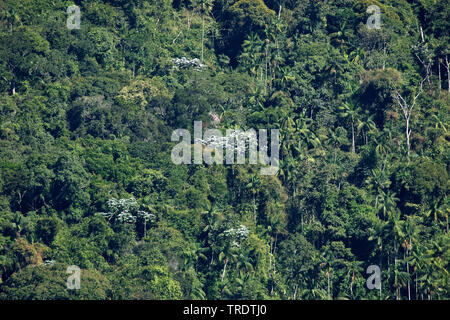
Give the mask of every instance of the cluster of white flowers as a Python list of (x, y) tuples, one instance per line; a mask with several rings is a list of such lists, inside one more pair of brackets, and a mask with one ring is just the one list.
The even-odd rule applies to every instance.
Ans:
[(109, 208), (115, 210), (113, 209), (128, 208), (133, 209), (138, 207), (138, 203), (137, 202), (134, 198), (124, 199), (120, 199), (110, 198), (107, 203), (108, 207)]
[(238, 226), (240, 227), (235, 228), (231, 228), (223, 232), (224, 236), (232, 240), (231, 241), (232, 246), (239, 247), (241, 241), (247, 239), (249, 234), (249, 230), (246, 226), (242, 225)]
[[(245, 153), (246, 147), (246, 141), (248, 148), (251, 146), (257, 147), (257, 140), (255, 132), (247, 131), (246, 132), (239, 130), (232, 130), (226, 133), (228, 134), (224, 137), (215, 136), (213, 135), (204, 140), (200, 138), (196, 138), (193, 143), (199, 143), (207, 146), (211, 148), (220, 149), (227, 148), (227, 150), (232, 149), (239, 153)], [(244, 141), (244, 143), (239, 143), (240, 141)], [(267, 149), (267, 146), (264, 148)], [(234, 143), (237, 141), (238, 143)]]
[(155, 217), (155, 215), (145, 211), (138, 210), (137, 213), (137, 217), (141, 219), (145, 222), (152, 221)]
[(55, 264), (55, 260), (45, 260), (44, 262), (45, 266), (53, 266)]
[(122, 210), (124, 211), (119, 212), (116, 217), (117, 221), (121, 222), (122, 223), (135, 223), (136, 221), (136, 216), (134, 216), (131, 212), (127, 210)]
[(190, 60), (185, 57), (181, 57), (183, 58), (175, 58), (171, 60), (175, 64), (174, 68), (177, 69), (187, 69), (191, 67), (193, 67), (195, 71), (200, 71), (205, 68), (206, 68), (206, 65), (201, 63), (201, 61), (197, 58)]
[(126, 199), (118, 199), (112, 198), (108, 200), (107, 205), (110, 212), (99, 212), (109, 220), (113, 219), (122, 223), (135, 223), (138, 218), (143, 220), (146, 222), (153, 220), (154, 215), (145, 211), (138, 210), (139, 206), (137, 202), (134, 198)]

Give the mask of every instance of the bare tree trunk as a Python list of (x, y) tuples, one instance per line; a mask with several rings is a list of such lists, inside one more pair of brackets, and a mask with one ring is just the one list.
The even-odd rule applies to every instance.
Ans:
[(265, 65), (265, 92), (266, 94), (267, 88), (267, 81), (268, 65), (268, 45), (266, 42), (266, 48)]
[(204, 12), (203, 3), (202, 5), (202, 31), (201, 48), (201, 60), (203, 63), (204, 59)]
[(146, 222), (144, 219), (144, 239), (146, 236)]
[(438, 87), (440, 91), (442, 89), (442, 85), (441, 80), (442, 82), (441, 75), (441, 62), (442, 62), (440, 58), (438, 61), (438, 74), (439, 72), (438, 78), (439, 80), (438, 85), (439, 83)]
[(273, 245), (272, 236), (270, 240), (269, 257), (269, 268), (268, 273), (270, 278), (271, 276), (270, 277), (271, 273), (271, 271), (270, 273), (271, 269), (272, 259), (271, 260), (272, 254), (272, 249)]
[(330, 295), (330, 275), (328, 271), (327, 274), (327, 290), (328, 300), (331, 300)]
[[(396, 287), (396, 300), (399, 300), (399, 287), (396, 281), (394, 282), (396, 283), (394, 283)], [(395, 256), (394, 261), (395, 267), (394, 274), (396, 269), (397, 271), (397, 260)], [(395, 242), (394, 244), (394, 252), (395, 250)]]
[(417, 274), (416, 272), (415, 279), (415, 300), (418, 300), (417, 293), (418, 295), (417, 281), (418, 281), (417, 278)]
[(351, 297), (353, 297), (353, 287), (352, 289), (353, 285), (353, 278), (354, 274), (353, 273), (352, 278), (350, 283), (350, 287)]
[(353, 122), (351, 123), (352, 129), (352, 152), (355, 153), (355, 135), (354, 128), (354, 124)]
[(447, 213), (446, 220), (446, 232), (448, 235), (449, 230), (448, 215)]
[(274, 257), (273, 264), (273, 273), (275, 276), (276, 270), (276, 261), (275, 254), (277, 246), (277, 233), (275, 236), (275, 241), (273, 251), (273, 259)]
[(257, 219), (256, 218), (256, 204), (255, 193), (253, 196), (253, 214), (254, 222), (256, 225), (257, 220), (256, 222)]
[(221, 279), (222, 283), (223, 282), (226, 272), (227, 262), (228, 264), (228, 259), (225, 259), (224, 262), (225, 262), (223, 271)]
[[(409, 279), (407, 284), (408, 292), (408, 300), (411, 300), (410, 284), (410, 283)], [(407, 261), (407, 272), (409, 275), (409, 264)]]
[(450, 92), (450, 67), (448, 59), (448, 57), (446, 54), (445, 60), (446, 64), (445, 65), (447, 71), (448, 89), (449, 94)]
[(189, 11), (187, 11), (188, 18), (187, 21), (187, 29), (190, 30), (191, 18), (189, 14)]
[(16, 94), (16, 90), (15, 81), (13, 78), (11, 81), (11, 94), (14, 95)]
[(429, 72), (428, 74), (429, 69), (427, 69), (427, 75), (422, 79), (420, 83), (418, 92), (413, 98), (411, 103), (409, 105), (406, 101), (402, 96), (396, 88), (395, 91), (394, 98), (400, 107), (404, 116), (406, 126), (405, 131), (407, 151), (407, 158), (409, 163), (410, 155), (410, 141), (411, 129), (409, 128), (410, 124), (410, 119), (415, 105), (418, 98), (421, 94), (423, 90), (423, 84), (429, 77)]
[(409, 162), (410, 152), (410, 139), (411, 129), (410, 131), (409, 126), (410, 114), (407, 118), (406, 116), (406, 135), (407, 153), (408, 160)]

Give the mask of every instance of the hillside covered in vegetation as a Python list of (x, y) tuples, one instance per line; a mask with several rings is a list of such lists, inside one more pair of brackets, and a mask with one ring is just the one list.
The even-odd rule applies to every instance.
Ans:
[[(36, 0), (0, 0), (0, 299), (427, 299), (450, 299), (449, 189), (450, 23), (450, 0), (92, 0), (74, 1)], [(170, 155), (176, 143), (171, 138), (175, 129), (194, 131), (194, 121), (202, 121), (204, 129), (279, 129), (279, 168), (275, 175), (260, 175), (261, 164), (175, 164)], [(81, 289), (67, 289), (68, 266), (79, 266)], [(379, 266), (381, 287), (373, 290), (367, 286), (368, 266)], [(79, 29), (75, 18), (77, 5), (80, 14)], [(373, 26), (374, 14), (382, 24)]]

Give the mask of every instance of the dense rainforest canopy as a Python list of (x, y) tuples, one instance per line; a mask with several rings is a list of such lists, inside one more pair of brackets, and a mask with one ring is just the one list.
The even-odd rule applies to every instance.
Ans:
[[(449, 299), (449, 192), (450, 0), (94, 0), (72, 1), (36, 0), (0, 0), (0, 299)], [(261, 175), (258, 164), (205, 164), (175, 165), (171, 159), (171, 133), (178, 128), (193, 130), (194, 121), (202, 121), (205, 127), (221, 129), (280, 129), (280, 160), (277, 175)], [(68, 265), (81, 268), (81, 289), (66, 288)], [(371, 264), (380, 267), (381, 288), (372, 291), (366, 284)], [(369, 28), (370, 5), (379, 7), (380, 28)], [(69, 28), (74, 11), (66, 10), (75, 4), (80, 10), (79, 28)]]

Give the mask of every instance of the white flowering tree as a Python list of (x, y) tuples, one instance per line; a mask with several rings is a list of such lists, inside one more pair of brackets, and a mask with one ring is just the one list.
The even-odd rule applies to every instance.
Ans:
[(248, 238), (249, 234), (249, 229), (243, 225), (239, 225), (241, 226), (231, 228), (224, 231), (222, 235), (225, 237), (227, 244), (223, 250), (219, 255), (219, 261), (224, 263), (223, 271), (222, 272), (221, 281), (223, 282), (226, 274), (226, 270), (227, 266), (230, 261), (236, 261), (238, 258), (237, 254), (237, 250), (240, 246), (241, 242)]
[(223, 234), (230, 242), (232, 247), (239, 247), (241, 242), (246, 239), (247, 239), (249, 234), (249, 230), (246, 226), (242, 225), (241, 225), (236, 228), (231, 228), (224, 231)]
[(146, 235), (146, 229), (147, 223), (151, 221), (155, 218), (154, 214), (139, 209), (139, 205), (135, 198), (123, 199), (118, 199), (112, 198), (107, 201), (108, 212), (101, 212), (100, 214), (104, 216), (109, 221), (113, 223), (115, 222), (124, 223), (132, 223), (130, 224), (142, 223), (144, 230), (144, 238)]
[(174, 69), (178, 70), (183, 69), (188, 69), (192, 67), (195, 71), (200, 71), (207, 67), (202, 63), (201, 63), (200, 59), (196, 58), (195, 58), (191, 60), (185, 57), (180, 57), (182, 58), (176, 58), (172, 59), (172, 61), (174, 65)]

